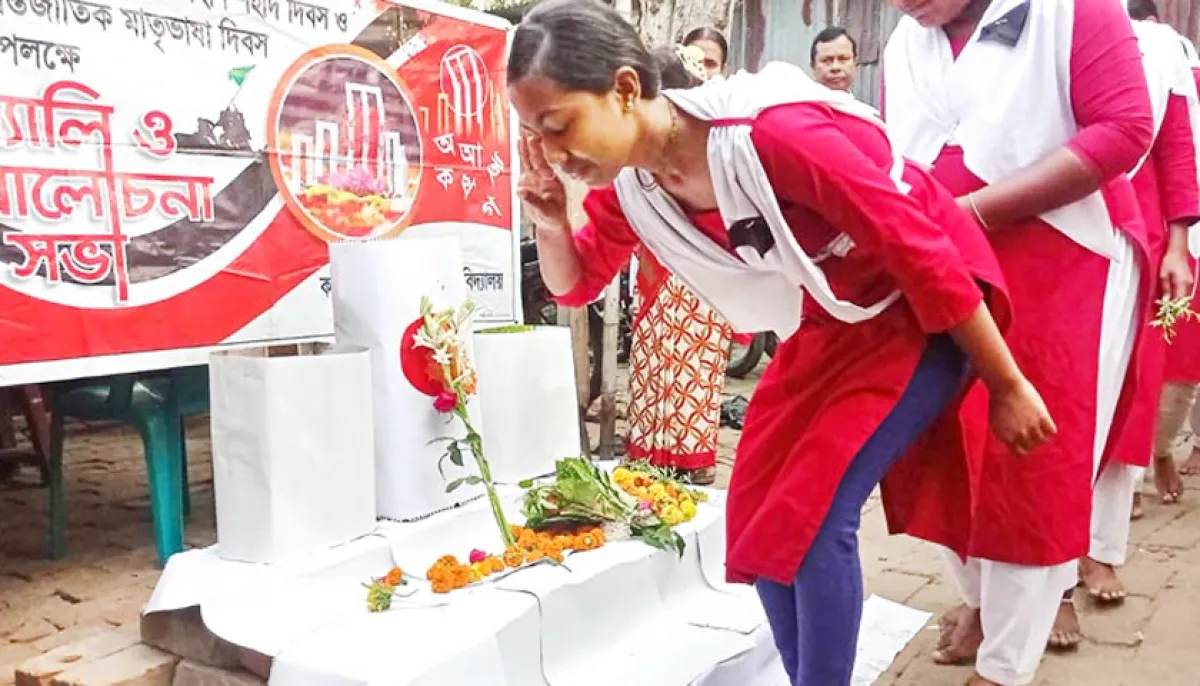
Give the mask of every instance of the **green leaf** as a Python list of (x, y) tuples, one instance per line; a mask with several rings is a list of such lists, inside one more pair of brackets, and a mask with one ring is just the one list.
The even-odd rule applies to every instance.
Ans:
[(249, 66), (245, 66), (233, 68), (228, 71), (228, 78), (239, 86), (243, 85), (250, 72), (256, 67), (251, 65)]
[(464, 461), (461, 449), (458, 443), (454, 442), (449, 444), (447, 447), (447, 454), (450, 460), (455, 466), (462, 467), (464, 466)]
[(468, 485), (477, 485), (483, 482), (480, 477), (473, 475), (462, 477), (451, 481), (446, 487), (446, 492), (449, 493), (454, 491), (465, 484)]
[(532, 488), (534, 484), (534, 480), (530, 479), (527, 479), (519, 482), (518, 486), (523, 489), (528, 489)]

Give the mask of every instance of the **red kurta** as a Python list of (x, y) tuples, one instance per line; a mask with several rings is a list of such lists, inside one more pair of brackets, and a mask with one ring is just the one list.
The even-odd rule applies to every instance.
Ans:
[(1131, 375), (1136, 379), (1124, 424), (1114, 433), (1110, 442), (1112, 459), (1139, 467), (1148, 467), (1152, 453), (1159, 404), (1166, 368), (1167, 345), (1160, 331), (1148, 327), (1154, 316), (1153, 300), (1162, 295), (1157, 276), (1168, 245), (1168, 222), (1181, 222), (1189, 226), (1200, 215), (1200, 190), (1198, 186), (1194, 144), (1186, 96), (1172, 95), (1169, 99), (1164, 119), (1149, 156), (1132, 180), (1146, 228), (1153, 297), (1146, 298), (1145, 314), (1140, 320), (1143, 324), (1131, 364)]
[[(1200, 321), (1182, 322), (1177, 329), (1177, 336), (1168, 347), (1166, 355), (1166, 380), (1181, 383), (1200, 383)], [(1200, 90), (1200, 69), (1193, 69), (1193, 76)], [(1192, 231), (1200, 230), (1192, 227)], [(1200, 131), (1194, 133), (1200, 136)], [(1191, 264), (1195, 267), (1194, 259)]]
[[(993, 228), (989, 236), (1009, 285), (1015, 321), (1006, 338), (1022, 371), (1042, 395), (1060, 431), (1054, 440), (1026, 456), (1017, 456), (990, 434), (966, 423), (969, 443), (985, 442), (981, 461), (971, 463), (972, 517), (960, 521), (930, 520), (930, 529), (917, 529), (914, 533), (975, 557), (1026, 565), (1055, 565), (1083, 557), (1088, 552), (1094, 443), (1097, 425), (1097, 381), (1101, 321), (1109, 260), (1081, 247), (1038, 218)], [(1126, 175), (1149, 147), (1153, 133), (1153, 121), (1140, 54), (1128, 17), (1119, 3), (1076, 3), (1071, 56), (1071, 101), (1079, 128), (1069, 147), (1091, 165), (1105, 183), (1103, 190), (1113, 222), (1144, 251), (1145, 237), (1133, 192)], [(947, 146), (934, 164), (933, 175), (956, 196), (963, 196), (986, 185), (965, 167), (961, 148)], [(969, 407), (986, 405), (986, 392), (978, 386), (965, 401)], [(1029, 103), (1030, 116), (1036, 116), (1037, 103)], [(958, 55), (966, 41), (951, 46)]]
[[(792, 582), (851, 460), (902, 396), (931, 334), (952, 328), (973, 313), (983, 297), (976, 278), (991, 287), (999, 320), (1006, 322), (1008, 309), (999, 269), (980, 229), (925, 172), (910, 164), (903, 177), (913, 188), (908, 196), (900, 195), (887, 175), (892, 163), (890, 145), (879, 127), (819, 104), (794, 104), (766, 110), (753, 123), (752, 139), (787, 220), (802, 248), (813, 255), (844, 231), (857, 245), (844, 257), (832, 256), (820, 264), (838, 298), (870, 305), (899, 287), (905, 297), (875, 319), (852, 326), (831, 318), (810, 298), (805, 301), (804, 326), (780, 347), (752, 398), (729, 492), (727, 573), (732, 582), (750, 582), (760, 576), (782, 583)], [(583, 255), (585, 275), (563, 302), (584, 302), (609, 281), (637, 243), (612, 188), (593, 191), (584, 205), (592, 221), (577, 234), (576, 243)], [(907, 516), (897, 523), (902, 531), (908, 519), (926, 516), (920, 493), (948, 493), (957, 516), (967, 517), (966, 461), (958, 444), (948, 450), (912, 454), (901, 461), (912, 465), (899, 483), (889, 477), (889, 496)], [(728, 235), (717, 211), (691, 215), (692, 223), (728, 250)], [(955, 407), (943, 419), (957, 419)]]

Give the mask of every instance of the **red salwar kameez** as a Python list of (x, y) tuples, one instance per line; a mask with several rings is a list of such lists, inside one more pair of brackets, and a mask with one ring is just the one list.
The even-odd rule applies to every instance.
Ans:
[[(912, 163), (902, 168), (908, 194), (900, 194), (888, 174), (894, 163), (890, 143), (879, 125), (819, 103), (802, 102), (765, 109), (750, 124), (752, 141), (788, 227), (802, 250), (814, 256), (843, 236), (852, 239), (852, 250), (824, 255), (820, 267), (838, 298), (860, 304), (875, 303), (899, 289), (903, 296), (876, 317), (852, 325), (828, 315), (813, 298), (803, 301), (804, 325), (781, 344), (751, 400), (731, 482), (727, 510), (727, 576), (732, 582), (757, 583), (785, 664), (797, 684), (850, 683), (862, 593), (856, 534), (859, 508), (881, 476), (898, 459), (902, 465), (886, 477), (895, 530), (948, 517), (970, 518), (966, 446), (955, 427), (939, 433), (955, 437), (899, 456), (921, 430), (931, 424), (985, 426), (986, 413), (960, 411), (955, 399), (967, 381), (951, 360), (963, 358), (942, 334), (968, 319), (983, 301), (982, 283), (1001, 327), (1009, 318), (1000, 273), (983, 233), (927, 173)], [(584, 203), (591, 222), (575, 235), (585, 274), (563, 302), (585, 302), (613, 277), (639, 243), (614, 189), (592, 191)], [(702, 237), (733, 253), (730, 233), (718, 211), (687, 213), (687, 217)], [(937, 389), (924, 387), (929, 374), (942, 374)]]
[[(988, 235), (1010, 288), (1015, 322), (1005, 337), (1022, 371), (1041, 394), (1059, 430), (1056, 438), (1025, 456), (1016, 455), (993, 436), (977, 435), (984, 449), (970, 454), (971, 517), (930, 521), (935, 526), (915, 533), (952, 549), (949, 566), (966, 605), (981, 611), (984, 639), (975, 663), (978, 674), (1006, 685), (1031, 683), (1048, 638), (1060, 598), (1077, 581), (1076, 561), (1088, 553), (1093, 479), (1111, 427), (1121, 425), (1121, 402), (1114, 398), (1125, 378), (1121, 360), (1100, 358), (1128, 355), (1133, 343), (1102, 345), (1102, 331), (1127, 330), (1135, 312), (1107, 313), (1106, 284), (1130, 281), (1140, 268), (1145, 277), (1145, 233), (1127, 174), (1149, 148), (1153, 122), (1142, 63), (1130, 21), (1120, 3), (1046, 0), (1023, 3), (1026, 16), (1071, 9), (1068, 97), (1076, 131), (1066, 144), (1101, 178), (1105, 205), (1127, 251), (1120, 260), (1111, 260), (1084, 247), (1038, 217), (991, 228)], [(955, 197), (963, 197), (988, 185), (967, 167), (963, 148), (951, 140), (932, 161), (932, 173)], [(948, 91), (941, 96), (971, 117), (1002, 117), (1002, 107), (1023, 108), (1026, 117), (1037, 119), (1039, 100), (992, 104), (982, 90), (972, 94)], [(953, 65), (974, 45), (982, 45), (983, 20), (973, 36), (950, 41), (944, 57)], [(994, 129), (995, 137), (976, 146), (993, 145), (990, 155), (1012, 159), (1004, 137), (1016, 133)], [(1013, 14), (989, 26), (994, 36), (1016, 28), (1022, 8), (1010, 1)], [(927, 55), (928, 63), (885, 66), (916, 73), (953, 68)], [(920, 113), (926, 103), (887, 99), (886, 117), (906, 109)], [(1034, 40), (1055, 41), (1054, 33), (1031, 34), (1027, 26), (1012, 46)], [(1125, 309), (1132, 309), (1128, 292), (1109, 293)], [(986, 393), (980, 387), (965, 403), (986, 403)], [(1118, 263), (1125, 277), (1115, 279), (1109, 268)], [(1053, 73), (1055, 64), (1029, 66)], [(988, 48), (1006, 44), (993, 36)], [(884, 77), (889, 98), (894, 91)], [(1150, 279), (1140, 278), (1147, 291)]]

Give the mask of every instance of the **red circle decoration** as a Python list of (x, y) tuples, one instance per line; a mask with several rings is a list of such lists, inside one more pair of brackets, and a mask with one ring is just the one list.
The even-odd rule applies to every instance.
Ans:
[(411, 385), (418, 391), (430, 397), (436, 397), (445, 391), (441, 369), (434, 359), (433, 351), (428, 348), (415, 345), (415, 335), (424, 323), (423, 317), (419, 317), (405, 329), (402, 336), (399, 353), (402, 372)]

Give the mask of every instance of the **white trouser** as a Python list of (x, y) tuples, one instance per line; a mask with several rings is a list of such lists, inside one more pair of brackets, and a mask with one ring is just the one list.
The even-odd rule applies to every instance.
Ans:
[(980, 609), (983, 637), (976, 659), (976, 671), (980, 676), (1004, 686), (1024, 686), (1032, 682), (1047, 645), (1064, 591), (1074, 586), (1077, 578), (1077, 565), (1075, 561), (1048, 567), (1025, 566), (969, 557), (965, 565), (955, 553), (943, 548), (950, 572), (965, 604)]
[(1097, 411), (1093, 458), (1093, 475), (1094, 489), (1089, 558), (1113, 565), (1124, 564), (1130, 529), (1129, 519), (1134, 490), (1142, 474), (1141, 469), (1113, 461), (1107, 464), (1102, 474), (1097, 474), (1110, 434), (1119, 398), (1125, 382), (1139, 326), (1137, 319), (1138, 291), (1140, 269), (1131, 244), (1123, 234), (1119, 234), (1119, 255), (1111, 261), (1105, 291), (1101, 329), (1097, 386)]

